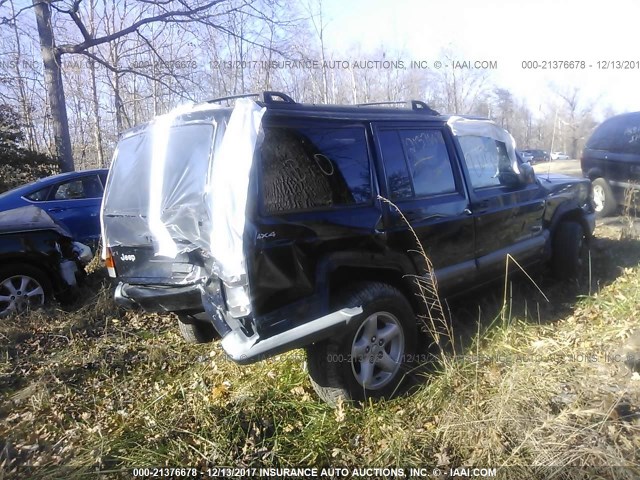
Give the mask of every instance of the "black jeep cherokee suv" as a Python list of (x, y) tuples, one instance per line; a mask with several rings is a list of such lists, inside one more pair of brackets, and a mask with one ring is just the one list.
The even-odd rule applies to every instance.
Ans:
[[(265, 92), (258, 103), (242, 97), (232, 109), (211, 103), (178, 110), (123, 134), (108, 180), (102, 214), (105, 255), (111, 274), (120, 280), (115, 296), (122, 305), (141, 305), (146, 311), (177, 312), (184, 337), (194, 341), (211, 340), (217, 333), (224, 349), (235, 362), (249, 363), (296, 348), (306, 347), (309, 371), (316, 391), (330, 403), (340, 396), (353, 399), (387, 396), (394, 391), (413, 359), (418, 337), (417, 316), (428, 313), (417, 280), (428, 283), (435, 277), (440, 295), (454, 294), (491, 281), (504, 274), (507, 253), (524, 266), (550, 261), (556, 273), (568, 277), (577, 275), (583, 252), (595, 226), (590, 182), (564, 176), (537, 178), (530, 166), (518, 158), (512, 136), (489, 120), (440, 115), (418, 100), (406, 108), (298, 104), (281, 92)], [(432, 271), (419, 250), (422, 245), (432, 265)]]

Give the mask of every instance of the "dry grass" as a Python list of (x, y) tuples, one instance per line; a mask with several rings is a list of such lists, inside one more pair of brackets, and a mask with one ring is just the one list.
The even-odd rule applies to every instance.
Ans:
[[(494, 313), (489, 303), (476, 303), (478, 325), (471, 323), (465, 349), (435, 367), (410, 396), (363, 406), (341, 405), (333, 410), (314, 396), (304, 368), (304, 356), (299, 350), (246, 368), (228, 362), (218, 344), (191, 346), (180, 341), (174, 318), (119, 311), (106, 288), (87, 292), (86, 300), (70, 312), (54, 308), (0, 322), (0, 469), (7, 477), (26, 478), (24, 466), (41, 466), (27, 471), (31, 478), (72, 478), (101, 471), (113, 477), (131, 477), (131, 467), (192, 466), (202, 469), (216, 465), (251, 466), (415, 466), (447, 469), (466, 466), (496, 467), (503, 478), (595, 478), (637, 478), (640, 459), (640, 377), (612, 354), (640, 353), (634, 346), (640, 300), (639, 242), (627, 239), (612, 253), (608, 242), (594, 251), (594, 295), (575, 302), (576, 291), (552, 283), (541, 286), (559, 308), (543, 307), (535, 322), (524, 320), (522, 296), (512, 295), (508, 316), (500, 316), (502, 293), (497, 294)], [(600, 467), (599, 473), (586, 467)]]

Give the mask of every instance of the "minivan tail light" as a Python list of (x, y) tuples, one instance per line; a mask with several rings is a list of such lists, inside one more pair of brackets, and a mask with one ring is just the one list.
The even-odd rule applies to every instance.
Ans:
[(107, 269), (109, 277), (113, 278), (117, 278), (116, 277), (115, 263), (110, 248), (107, 248), (106, 251), (105, 265)]

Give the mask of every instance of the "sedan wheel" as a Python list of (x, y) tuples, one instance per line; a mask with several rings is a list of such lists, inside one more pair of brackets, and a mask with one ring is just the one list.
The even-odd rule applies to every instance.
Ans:
[(21, 313), (28, 309), (41, 306), (45, 303), (46, 297), (43, 287), (39, 281), (29, 275), (17, 274), (0, 280), (0, 316), (5, 316), (14, 313)]

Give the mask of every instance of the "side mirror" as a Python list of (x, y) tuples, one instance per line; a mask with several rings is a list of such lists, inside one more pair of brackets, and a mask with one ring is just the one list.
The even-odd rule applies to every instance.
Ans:
[(522, 185), (522, 182), (518, 174), (513, 171), (507, 170), (499, 172), (499, 178), (500, 184), (508, 188), (516, 188)]
[(521, 184), (531, 184), (535, 183), (536, 179), (535, 172), (533, 168), (527, 161), (526, 163), (520, 163), (519, 166), (520, 171), (519, 180)]
[(501, 171), (499, 175), (500, 184), (510, 188), (518, 188), (524, 185), (535, 183), (535, 172), (532, 166), (527, 162), (523, 162), (518, 165), (520, 172), (519, 174), (510, 169)]

